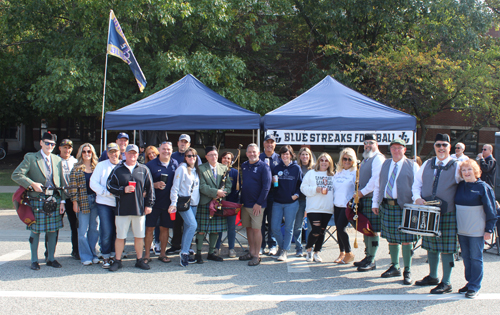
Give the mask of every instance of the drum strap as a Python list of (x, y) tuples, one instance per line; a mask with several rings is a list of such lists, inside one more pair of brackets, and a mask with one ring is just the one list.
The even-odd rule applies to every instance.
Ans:
[(434, 177), (432, 195), (432, 199), (435, 199), (437, 191), (437, 187), (441, 171), (443, 170), (442, 165), (443, 164), (440, 160), (437, 165), (437, 168), (436, 173)]

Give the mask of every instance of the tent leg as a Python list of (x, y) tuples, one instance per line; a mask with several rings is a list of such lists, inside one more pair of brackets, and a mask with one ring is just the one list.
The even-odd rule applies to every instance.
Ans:
[(415, 131), (414, 136), (414, 156), (416, 160), (417, 152), (417, 131)]
[(133, 133), (134, 135), (133, 140), (133, 144), (136, 144), (136, 130), (134, 130)]
[[(107, 131), (108, 130), (104, 129), (104, 148), (107, 148)], [(102, 152), (101, 153), (102, 155)]]
[(260, 127), (257, 132), (257, 144), (259, 148), (259, 152), (261, 148), (260, 141)]

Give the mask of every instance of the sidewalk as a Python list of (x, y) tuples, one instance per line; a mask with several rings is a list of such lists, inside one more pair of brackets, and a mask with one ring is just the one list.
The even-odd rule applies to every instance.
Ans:
[(20, 186), (0, 186), (0, 193), (14, 193), (19, 187)]

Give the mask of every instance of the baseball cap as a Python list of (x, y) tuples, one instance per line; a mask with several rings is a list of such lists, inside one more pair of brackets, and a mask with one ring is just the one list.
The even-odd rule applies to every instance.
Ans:
[(406, 147), (406, 144), (404, 140), (398, 138), (393, 140), (392, 140), (390, 144), (391, 147), (394, 144), (398, 144), (403, 146)]
[(275, 136), (271, 134), (269, 134), (265, 136), (264, 141), (264, 142), (268, 140), (272, 140), (272, 141), (276, 142)]
[(120, 149), (118, 145), (116, 143), (112, 142), (113, 143), (109, 143), (107, 146), (107, 150), (108, 152), (114, 150), (120, 151)]
[(191, 139), (189, 135), (185, 134), (181, 134), (181, 136), (180, 136), (178, 141), (185, 140), (190, 143), (191, 141)]
[(126, 138), (128, 141), (129, 137), (128, 134), (123, 132), (122, 132), (117, 135), (117, 139)]
[(129, 144), (128, 146), (127, 144), (126, 151), (126, 152), (133, 151), (137, 152), (138, 154), (139, 150), (137, 146), (138, 145), (133, 144)]
[(60, 146), (64, 146), (67, 145), (71, 147), (73, 147), (73, 142), (69, 139), (63, 139), (61, 143), (60, 142)]

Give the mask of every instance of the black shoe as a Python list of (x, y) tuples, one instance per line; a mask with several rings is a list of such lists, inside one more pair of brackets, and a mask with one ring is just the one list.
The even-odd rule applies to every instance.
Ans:
[(359, 266), (357, 269), (357, 271), (363, 272), (373, 270), (377, 269), (376, 268), (376, 263), (374, 262), (370, 263), (369, 261), (368, 263), (362, 266)]
[(116, 271), (121, 268), (122, 268), (122, 264), (121, 260), (119, 260), (115, 259), (111, 265), (108, 270), (111, 271)]
[(428, 275), (429, 276), (426, 276), (421, 280), (415, 282), (415, 285), (419, 286), (423, 286), (438, 285), (439, 283), (439, 279), (437, 278), (433, 278)]
[(72, 257), (76, 260), (80, 260), (80, 257), (78, 252), (74, 252), (74, 250), (71, 254)]
[(370, 258), (369, 256), (365, 256), (365, 258), (364, 258), (360, 261), (352, 263), (354, 264), (354, 266), (359, 267), (365, 265), (369, 262)]
[(54, 261), (48, 261), (47, 260), (46, 265), (49, 266), (56, 268), (60, 268), (63, 266), (56, 260), (52, 260)]
[(38, 262), (32, 262), (31, 267), (29, 267), (33, 270), (40, 270), (40, 266)]
[(465, 286), (463, 287), (457, 291), (459, 292), (457, 293), (465, 293), (470, 290), (467, 288), (469, 287)]
[(150, 268), (150, 267), (146, 262), (144, 259), (140, 258), (141, 259), (137, 259), (135, 266), (135, 267), (145, 270), (149, 270)]
[(392, 263), (390, 267), (390, 268), (381, 275), (382, 278), (399, 277), (401, 276), (401, 273), (400, 268), (398, 268), (396, 269)]
[(403, 284), (407, 285), (411, 285), (412, 283), (411, 273), (412, 272), (404, 270), (406, 271), (403, 272), (404, 281), (403, 279)]
[(168, 255), (169, 254), (175, 254), (180, 253), (181, 248), (173, 247), (172, 245), (172, 247), (166, 250), (166, 254)]
[(202, 255), (200, 254), (195, 254), (195, 258), (194, 258), (197, 264), (203, 264), (204, 262), (202, 258)]
[(465, 295), (465, 297), (473, 299), (477, 297), (478, 296), (478, 292), (473, 290), (468, 290)]
[(452, 287), (451, 285), (447, 285), (441, 282), (442, 283), (438, 283), (440, 284), (429, 292), (432, 294), (438, 294), (451, 293), (452, 291)]
[(213, 254), (208, 254), (207, 259), (208, 260), (210, 260), (222, 262), (223, 260), (223, 258), (212, 253)]

